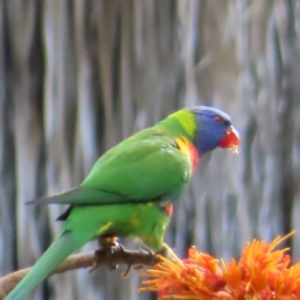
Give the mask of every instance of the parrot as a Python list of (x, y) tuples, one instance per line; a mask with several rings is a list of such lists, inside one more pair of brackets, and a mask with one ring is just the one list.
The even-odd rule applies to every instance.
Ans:
[(69, 204), (68, 208), (57, 220), (64, 222), (61, 233), (25, 276), (4, 299), (7, 300), (18, 300), (23, 298), (52, 272), (54, 268), (62, 262), (72, 253), (91, 240), (103, 237), (132, 237), (140, 240), (151, 249), (159, 251), (163, 246), (164, 233), (169, 222), (173, 204), (179, 197), (183, 189), (190, 179), (203, 155), (217, 148), (231, 149), (237, 151), (239, 144), (239, 136), (232, 124), (229, 116), (224, 112), (214, 107), (201, 105), (189, 108), (185, 108), (173, 113), (152, 127), (139, 131), (121, 142), (103, 154), (96, 162), (87, 176), (79, 186), (53, 196), (41, 198), (28, 202), (35, 205), (52, 204)]

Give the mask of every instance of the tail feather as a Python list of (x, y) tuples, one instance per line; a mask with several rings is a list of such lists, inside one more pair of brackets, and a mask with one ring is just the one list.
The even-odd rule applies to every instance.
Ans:
[(29, 272), (3, 300), (20, 300), (24, 298), (29, 292), (49, 275), (53, 270), (57, 266), (70, 254), (88, 241), (76, 241), (73, 236), (70, 232), (63, 232), (54, 242), (48, 249), (44, 254), (36, 263)]

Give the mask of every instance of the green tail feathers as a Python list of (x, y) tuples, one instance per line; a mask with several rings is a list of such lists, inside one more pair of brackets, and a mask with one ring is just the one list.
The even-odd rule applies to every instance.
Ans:
[(80, 247), (88, 241), (76, 241), (73, 236), (70, 232), (62, 232), (61, 234), (32, 268), (30, 271), (17, 285), (3, 300), (20, 300), (24, 298), (27, 294), (50, 274), (56, 266), (57, 266), (74, 251)]

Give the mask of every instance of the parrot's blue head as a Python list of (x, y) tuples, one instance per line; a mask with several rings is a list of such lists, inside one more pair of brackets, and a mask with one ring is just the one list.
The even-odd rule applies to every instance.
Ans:
[(215, 108), (206, 106), (200, 106), (191, 108), (196, 116), (197, 123), (196, 146), (200, 156), (207, 152), (215, 149), (216, 147), (237, 149), (239, 144), (239, 138), (238, 134), (234, 128), (231, 123), (230, 117), (225, 113)]

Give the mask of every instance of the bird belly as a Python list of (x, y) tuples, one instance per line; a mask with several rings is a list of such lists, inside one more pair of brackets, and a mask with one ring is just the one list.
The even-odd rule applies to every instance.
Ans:
[(168, 212), (170, 210), (165, 210), (154, 202), (148, 202), (150, 203), (136, 204), (121, 204), (94, 206), (88, 206), (74, 207), (64, 226), (66, 231), (71, 231), (75, 239), (79, 240), (88, 238), (93, 239), (99, 237), (110, 237), (114, 236), (119, 237), (125, 237), (129, 236), (140, 239), (148, 246), (152, 249), (160, 249), (163, 242), (164, 233), (170, 217)]

